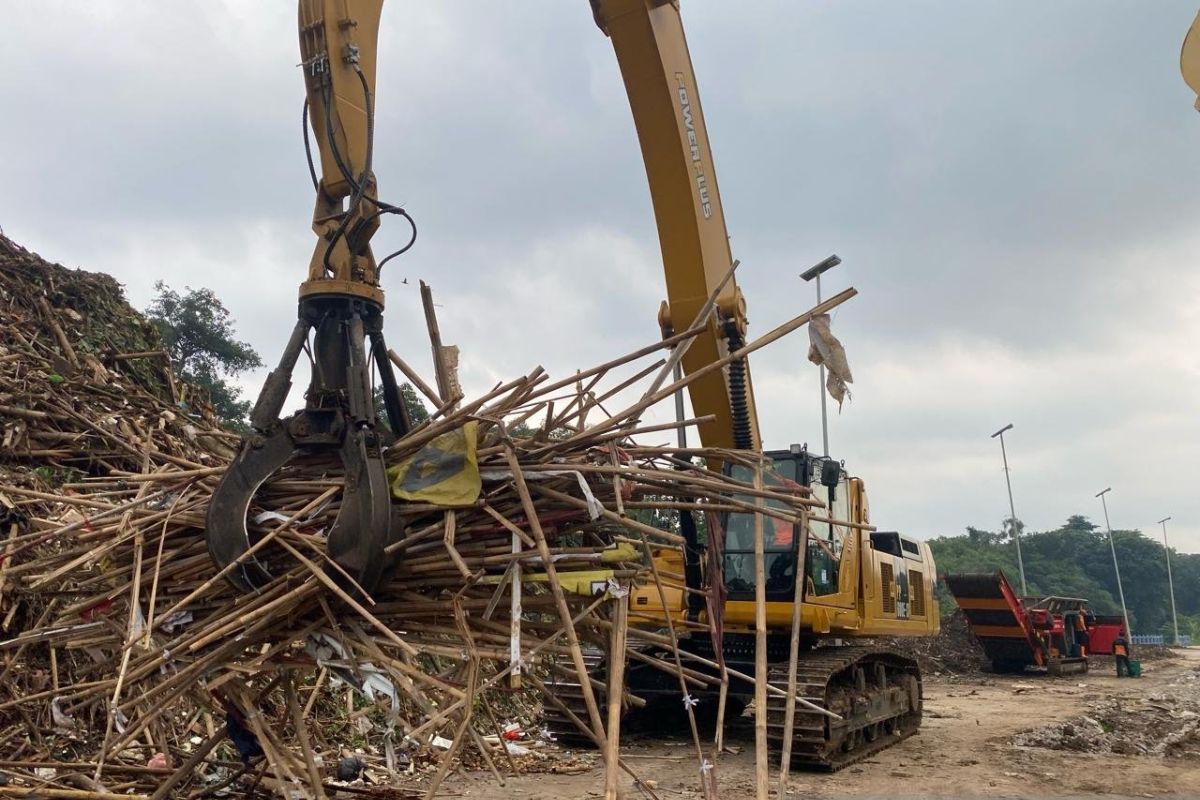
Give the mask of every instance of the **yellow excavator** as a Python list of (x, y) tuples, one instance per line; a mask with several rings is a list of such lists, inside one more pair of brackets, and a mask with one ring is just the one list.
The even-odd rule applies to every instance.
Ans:
[[(384, 469), (380, 426), (372, 403), (371, 362), (376, 364), (390, 428), (400, 438), (412, 428), (385, 352), (379, 269), (413, 244), (417, 228), (405, 248), (377, 262), (369, 244), (383, 216), (408, 214), (380, 199), (373, 169), (376, 52), (382, 0), (299, 0), (299, 33), (306, 92), (304, 130), (313, 129), (319, 159), (309, 166), (317, 198), (312, 227), (318, 239), (298, 300), (298, 320), (279, 363), (266, 380), (251, 414), (251, 430), (213, 496), (206, 521), (210, 554), (219, 567), (238, 562), (229, 579), (247, 592), (271, 579), (266, 566), (245, 555), (251, 546), (245, 519), (253, 495), (266, 479), (297, 453), (335, 455), (346, 468), (345, 494), (327, 544), (338, 580), (348, 576), (369, 593), (376, 588), (388, 565), (384, 548), (399, 535)], [(811, 523), (809, 536), (774, 526), (767, 548), (768, 658), (780, 663), (787, 653), (796, 580), (802, 581), (800, 691), (813, 705), (833, 711), (838, 717), (797, 709), (792, 753), (796, 763), (836, 769), (913, 734), (921, 720), (921, 683), (916, 661), (890, 649), (844, 643), (859, 638), (934, 634), (938, 629), (933, 560), (926, 545), (898, 534), (871, 530), (864, 484), (834, 460), (794, 446), (766, 453), (775, 467), (769, 480), (806, 486), (845, 524)], [(666, 0), (591, 0), (594, 19), (613, 44), (627, 91), (646, 167), (663, 257), (668, 297), (658, 317), (664, 335), (688, 326), (731, 268), (731, 253), (705, 124), (677, 3)], [(687, 512), (678, 521), (687, 546), (656, 555), (666, 572), (683, 576), (666, 609), (653, 592), (638, 591), (631, 614), (640, 625), (659, 627), (667, 614), (704, 619), (698, 593), (685, 591), (716, 579), (724, 588), (722, 657), (730, 666), (754, 661), (754, 515), (733, 513), (721, 520), (726, 539), (715, 569), (706, 569), (696, 522)], [(748, 364), (743, 359), (688, 386), (695, 416), (714, 418), (698, 428), (704, 446), (762, 452)], [(747, 327), (745, 300), (732, 280), (717, 295), (717, 319), (682, 358), (682, 371), (691, 374), (741, 346)], [(296, 362), (312, 333), (312, 373), (304, 409), (280, 420)], [(631, 666), (628, 685), (636, 695), (679, 695), (656, 675)], [(708, 635), (688, 638), (684, 646), (710, 662), (715, 647)], [(729, 696), (735, 704), (750, 699), (752, 686), (733, 684)], [(783, 717), (781, 702), (765, 710), (772, 721)], [(783, 726), (771, 722), (776, 745)]]
[[(872, 530), (863, 480), (849, 476), (840, 462), (795, 446), (765, 453), (774, 467), (767, 479), (781, 485), (800, 484), (828, 506), (830, 518), (851, 524), (810, 523), (809, 536), (771, 521), (765, 562), (769, 661), (773, 683), (784, 689), (796, 580), (802, 580), (800, 692), (812, 705), (835, 712), (840, 719), (798, 707), (791, 749), (794, 764), (835, 770), (914, 734), (921, 723), (921, 677), (916, 660), (890, 648), (845, 643), (875, 637), (935, 635), (941, 623), (934, 594), (935, 566), (928, 544), (896, 533)], [(670, 0), (590, 0), (596, 23), (613, 45), (627, 93), (645, 165), (660, 243), (668, 293), (658, 317), (664, 338), (692, 324), (711, 294), (717, 296), (717, 318), (683, 356), (682, 371), (691, 374), (742, 346), (747, 328), (746, 303), (734, 280), (724, 281), (733, 261), (713, 159), (678, 2)], [(642, 588), (632, 596), (631, 622), (648, 627), (663, 627), (665, 614), (704, 622), (707, 613), (699, 589), (711, 578), (724, 583), (722, 661), (744, 674), (753, 674), (755, 609), (754, 514), (730, 513), (723, 518), (724, 545), (716, 575), (706, 575), (704, 549), (690, 512), (680, 513), (679, 528), (687, 543), (681, 550), (658, 549), (660, 573), (681, 576), (664, 609), (656, 588)], [(762, 452), (749, 366), (743, 359), (688, 385), (694, 416), (714, 418), (697, 429), (702, 446)], [(640, 699), (670, 698), (678, 702), (678, 686), (644, 661), (627, 666), (626, 685)], [(776, 747), (783, 743), (784, 697), (772, 693), (767, 710), (769, 738)], [(709, 635), (687, 637), (682, 645), (710, 663), (715, 655)], [(735, 680), (728, 691), (735, 710), (753, 697), (753, 685)], [(573, 703), (582, 701), (570, 679), (556, 683), (556, 695)], [(547, 706), (552, 726), (571, 737), (570, 717)], [(747, 482), (753, 480), (747, 467), (725, 467)], [(697, 698), (715, 707), (716, 692)]]

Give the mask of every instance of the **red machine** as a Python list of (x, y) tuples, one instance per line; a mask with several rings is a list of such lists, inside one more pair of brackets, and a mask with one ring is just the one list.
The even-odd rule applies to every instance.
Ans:
[[(1018, 597), (1002, 572), (998, 569), (995, 573), (946, 575), (944, 579), (996, 672), (1015, 674), (1033, 666), (1052, 675), (1084, 673), (1088, 669), (1088, 652), (1111, 652), (1111, 643), (1121, 625), (1110, 631), (1109, 617), (1099, 627), (1097, 618), (1088, 610), (1086, 599), (1051, 596), (1038, 600)], [(1102, 643), (1095, 640), (1095, 633), (1103, 634)]]
[(1094, 623), (1088, 628), (1089, 640), (1088, 652), (1096, 654), (1111, 655), (1113, 641), (1124, 626), (1122, 616), (1099, 616), (1094, 618)]

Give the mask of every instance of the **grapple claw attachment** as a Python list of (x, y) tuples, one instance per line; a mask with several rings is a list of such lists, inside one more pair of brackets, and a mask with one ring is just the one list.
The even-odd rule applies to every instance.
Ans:
[(338, 430), (304, 435), (299, 431), (313, 431), (313, 415), (303, 410), (264, 436), (254, 435), (247, 437), (237, 458), (226, 472), (211, 500), (207, 520), (207, 537), (210, 555), (219, 568), (238, 562), (227, 578), (239, 589), (250, 592), (269, 583), (272, 577), (265, 565), (253, 555), (244, 557), (251, 547), (246, 518), (252, 498), (267, 479), (298, 453), (335, 448), (345, 470), (345, 484), (340, 509), (327, 535), (327, 555), (340, 569), (329, 570), (335, 580), (347, 577), (370, 593), (377, 585), (387, 562), (385, 549), (392, 535), (390, 492), (381, 451), (377, 445), (368, 448), (366, 440), (375, 438), (371, 431), (340, 429), (341, 444), (311, 441), (339, 436)]
[[(378, 307), (354, 298), (313, 298), (302, 301), (300, 318), (279, 365), (265, 383), (251, 418), (254, 431), (243, 439), (241, 448), (213, 494), (207, 514), (206, 534), (210, 556), (220, 569), (233, 564), (227, 579), (243, 592), (259, 589), (274, 578), (263, 560), (253, 552), (246, 519), (253, 499), (269, 478), (295, 456), (328, 454), (342, 464), (344, 488), (338, 513), (325, 538), (330, 576), (344, 584), (351, 582), (370, 594), (378, 585), (388, 563), (386, 547), (399, 533), (393, 529), (390, 491), (369, 385), (367, 354), (376, 359), (392, 429), (399, 437), (408, 433), (409, 423), (386, 353), (381, 331), (382, 321)], [(306, 408), (281, 421), (277, 416), (291, 386), (290, 376), (310, 330), (316, 328), (313, 379), (306, 396)], [(371, 344), (369, 352), (363, 341), (369, 337)]]
[[(206, 534), (210, 556), (219, 568), (223, 568), (240, 560), (251, 547), (247, 525), (247, 514), (252, 498), (268, 477), (290, 460), (297, 448), (282, 423), (266, 436), (252, 435), (244, 439), (238, 455), (224, 475), (212, 497), (207, 515)], [(261, 587), (270, 581), (271, 577), (265, 567), (252, 556), (240, 562), (227, 576), (237, 588), (248, 592)]]

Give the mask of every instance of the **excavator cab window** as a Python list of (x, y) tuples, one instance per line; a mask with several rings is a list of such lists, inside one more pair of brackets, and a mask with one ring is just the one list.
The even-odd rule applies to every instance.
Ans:
[[(790, 601), (793, 597), (796, 566), (797, 526), (787, 521), (764, 514), (763, 523), (766, 587), (766, 596), (769, 601)], [(754, 550), (755, 528), (755, 515), (751, 513), (729, 513), (726, 518), (725, 562), (724, 567), (726, 588), (730, 599), (739, 600), (753, 599), (756, 587)], [(795, 486), (795, 473), (790, 464), (776, 465), (764, 472), (764, 485), (786, 487), (789, 483)], [(754, 482), (754, 470), (739, 465), (732, 468), (731, 473), (736, 479), (749, 483)], [(785, 505), (777, 501), (767, 501), (767, 507), (786, 509)], [(752, 497), (745, 496), (737, 498), (746, 502), (754, 502)]]
[(870, 542), (873, 549), (878, 552), (890, 554), (894, 556), (902, 556), (903, 554), (899, 532), (870, 532)]
[[(807, 486), (815, 498), (831, 505), (834, 519), (846, 519), (849, 512), (844, 473), (836, 462), (812, 456), (805, 451), (789, 451), (770, 452), (772, 467), (764, 473), (764, 484), (784, 487)], [(774, 517), (764, 516), (764, 537), (766, 593), (768, 601), (791, 601), (794, 596), (799, 527)], [(753, 599), (755, 590), (754, 547), (755, 515), (748, 513), (731, 513), (726, 517), (725, 582), (729, 597), (736, 600)], [(844, 537), (848, 529), (812, 521), (805, 563), (807, 595), (818, 596), (836, 593), (839, 588), (840, 564)], [(752, 483), (755, 475), (750, 468), (735, 465), (730, 472), (736, 479)], [(768, 501), (768, 506), (783, 508), (781, 503)], [(742, 497), (748, 503), (754, 498)]]
[[(839, 591), (840, 566), (845, 536), (850, 532), (848, 528), (812, 519), (810, 523), (810, 536), (806, 558), (807, 596), (819, 596), (833, 594)], [(798, 469), (806, 473), (799, 482), (809, 487), (813, 498), (826, 504), (831, 519), (849, 520), (849, 497), (846, 488), (846, 476), (839, 463), (830, 459), (804, 454), (794, 462)]]

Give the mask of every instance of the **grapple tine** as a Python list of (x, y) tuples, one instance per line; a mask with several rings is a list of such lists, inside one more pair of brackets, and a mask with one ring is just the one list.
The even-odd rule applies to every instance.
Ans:
[(389, 488), (382, 454), (377, 447), (368, 447), (366, 431), (356, 431), (346, 435), (341, 451), (345, 472), (345, 488), (339, 513), (327, 536), (327, 547), (330, 558), (364, 589), (369, 592), (377, 586), (386, 563), (385, 548), (390, 540), (391, 506)]
[[(387, 563), (386, 548), (392, 535), (390, 494), (383, 457), (369, 430), (354, 430), (344, 433), (338, 454), (345, 468), (345, 487), (339, 511), (327, 535), (327, 551), (331, 560), (365, 591), (371, 592), (379, 582)], [(209, 506), (206, 533), (210, 555), (221, 569), (237, 561), (251, 548), (247, 524), (247, 515), (252, 498), (270, 475), (285, 465), (292, 455), (306, 448), (293, 437), (292, 430), (310, 430), (311, 421), (303, 411), (275, 427), (267, 436), (251, 435), (217, 487)], [(237, 565), (228, 575), (230, 581), (242, 591), (252, 591), (265, 585), (272, 577), (264, 565), (252, 556)], [(329, 569), (335, 580), (342, 577), (336, 569)]]
[[(221, 569), (237, 561), (251, 548), (246, 522), (249, 505), (254, 495), (269, 476), (284, 465), (296, 451), (297, 447), (283, 424), (277, 423), (268, 435), (252, 434), (246, 438), (239, 453), (222, 478), (210, 501), (206, 522), (206, 535), (211, 558)], [(228, 574), (229, 580), (242, 591), (251, 591), (266, 584), (272, 578), (263, 565), (252, 558), (241, 563)]]

